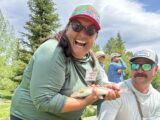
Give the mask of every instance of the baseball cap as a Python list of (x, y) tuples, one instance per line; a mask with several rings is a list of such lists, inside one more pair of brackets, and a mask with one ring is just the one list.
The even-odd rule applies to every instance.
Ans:
[(138, 50), (137, 52), (135, 52), (133, 56), (130, 60), (130, 62), (133, 62), (135, 59), (140, 58), (144, 58), (148, 59), (152, 61), (156, 64), (158, 64), (158, 57), (155, 51), (154, 51), (150, 49), (142, 49)]
[(112, 53), (111, 55), (111, 59), (115, 57), (121, 57), (121, 54), (117, 53)]
[(77, 7), (76, 7), (73, 12), (70, 18), (69, 19), (70, 21), (75, 19), (79, 17), (83, 17), (87, 18), (93, 22), (98, 30), (100, 30), (100, 16), (98, 12), (93, 6), (89, 5), (81, 5)]
[(105, 57), (105, 53), (102, 51), (97, 51), (95, 54), (96, 58), (99, 58), (103, 56), (104, 57)]

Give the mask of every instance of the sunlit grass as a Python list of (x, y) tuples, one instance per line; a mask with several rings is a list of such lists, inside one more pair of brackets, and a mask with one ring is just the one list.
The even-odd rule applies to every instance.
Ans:
[(10, 112), (11, 98), (11, 92), (6, 90), (0, 90), (0, 96), (1, 94), (0, 98), (1, 96), (0, 101), (0, 120), (9, 120)]
[(11, 101), (9, 100), (2, 100), (2, 102), (0, 104), (0, 120), (9, 120), (10, 111), (10, 107)]

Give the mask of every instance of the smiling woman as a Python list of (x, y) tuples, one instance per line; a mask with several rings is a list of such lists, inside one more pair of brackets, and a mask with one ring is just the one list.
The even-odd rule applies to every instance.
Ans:
[[(91, 51), (91, 49), (98, 35), (98, 31), (100, 30), (99, 15), (95, 8), (90, 5), (79, 5), (73, 12), (65, 29), (50, 39), (47, 40), (36, 50), (24, 72), (22, 82), (15, 91), (12, 98), (11, 111), (11, 120), (62, 120), (80, 120), (83, 110), (89, 105), (95, 102), (95, 104), (99, 104), (99, 96), (97, 86), (103, 85), (102, 78), (100, 71), (100, 66), (98, 62), (95, 58)], [(104, 99), (108, 99), (110, 100), (118, 98), (120, 89), (116, 86), (112, 84), (103, 86), (103, 88), (110, 88), (108, 93), (106, 89), (106, 95), (104, 92)], [(70, 95), (74, 92), (89, 85), (92, 89), (91, 94), (90, 94), (82, 99), (75, 98)]]

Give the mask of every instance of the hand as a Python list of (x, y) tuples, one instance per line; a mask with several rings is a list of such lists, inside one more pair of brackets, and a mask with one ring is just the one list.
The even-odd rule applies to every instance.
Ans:
[(122, 90), (115, 84), (111, 83), (108, 84), (104, 86), (107, 88), (109, 88), (108, 92), (105, 96), (104, 99), (109, 100), (113, 100), (120, 97), (120, 94)]
[(96, 85), (93, 85), (88, 87), (91, 87), (92, 91), (92, 93), (86, 97), (85, 97), (84, 101), (85, 99), (86, 105), (86, 106), (92, 104), (98, 100), (100, 96), (99, 97), (99, 93), (96, 89), (96, 87), (99, 87)]
[(118, 71), (117, 71), (120, 75), (121, 73), (122, 75), (123, 71), (122, 69), (118, 69)]

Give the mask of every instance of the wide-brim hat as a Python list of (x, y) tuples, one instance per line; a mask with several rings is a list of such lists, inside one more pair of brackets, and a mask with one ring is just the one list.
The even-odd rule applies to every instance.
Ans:
[(105, 57), (106, 57), (105, 53), (102, 51), (97, 51), (95, 54), (96, 58)]
[(98, 12), (93, 6), (89, 5), (81, 5), (77, 7), (76, 7), (71, 16), (69, 19), (71, 21), (80, 17), (84, 17), (88, 19), (93, 22), (97, 29), (100, 30), (101, 26), (100, 28), (100, 16)]

